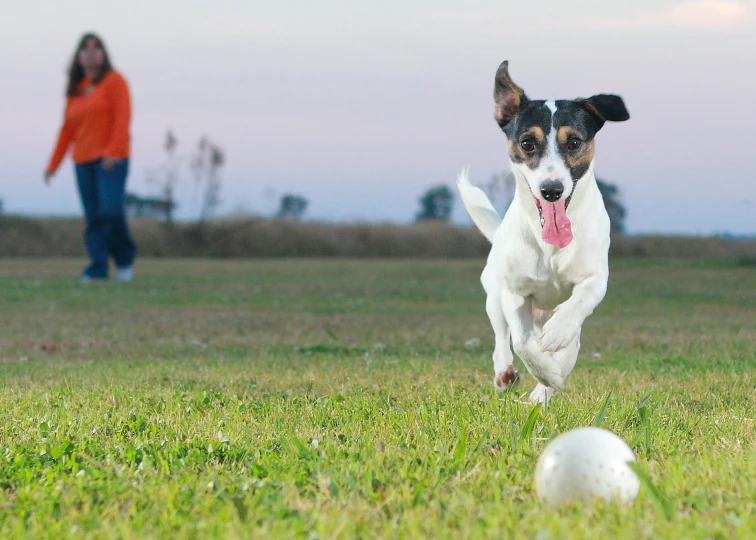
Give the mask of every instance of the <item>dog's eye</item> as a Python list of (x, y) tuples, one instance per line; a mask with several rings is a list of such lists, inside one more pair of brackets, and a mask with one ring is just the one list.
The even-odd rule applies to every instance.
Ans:
[(568, 149), (574, 151), (580, 149), (583, 143), (579, 138), (573, 137), (567, 142)]
[(534, 141), (530, 139), (526, 139), (520, 142), (521, 147), (526, 153), (530, 153), (534, 151), (536, 147)]

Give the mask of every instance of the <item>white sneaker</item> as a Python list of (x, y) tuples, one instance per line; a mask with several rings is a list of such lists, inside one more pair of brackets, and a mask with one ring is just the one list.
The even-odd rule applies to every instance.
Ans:
[(115, 274), (115, 278), (117, 281), (128, 282), (132, 281), (134, 276), (132, 267), (125, 267), (123, 268), (118, 268)]
[(108, 279), (105, 277), (93, 277), (88, 274), (84, 272), (79, 276), (78, 281), (81, 284), (85, 284), (96, 281), (105, 281)]

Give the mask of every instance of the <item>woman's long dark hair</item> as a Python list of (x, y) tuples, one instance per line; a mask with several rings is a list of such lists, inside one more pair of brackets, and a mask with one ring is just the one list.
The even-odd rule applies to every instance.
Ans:
[(103, 52), (104, 60), (102, 68), (96, 79), (92, 81), (95, 84), (99, 83), (112, 68), (107, 50), (101, 38), (97, 35), (93, 33), (85, 33), (82, 37), (77, 47), (68, 71), (69, 77), (66, 92), (66, 96), (76, 96), (80, 82), (84, 79), (85, 75), (84, 71), (79, 62), (79, 54), (85, 45), (88, 39), (93, 38), (97, 41)]

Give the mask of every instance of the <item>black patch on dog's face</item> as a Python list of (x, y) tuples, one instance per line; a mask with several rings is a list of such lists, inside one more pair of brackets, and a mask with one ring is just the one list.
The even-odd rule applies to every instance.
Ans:
[(575, 100), (557, 100), (556, 104), (557, 108), (553, 116), (553, 128), (557, 134), (557, 150), (568, 169), (574, 182), (583, 177), (589, 168), (594, 156), (594, 138), (599, 128), (591, 115), (581, 103)]
[[(546, 150), (547, 138), (551, 128), (551, 111), (545, 107), (543, 99), (536, 101), (531, 101), (520, 110), (503, 129), (510, 142), (510, 157), (514, 163), (525, 163), (531, 169), (537, 168), (541, 158)], [(528, 152), (524, 147), (526, 142), (532, 142), (534, 150)]]

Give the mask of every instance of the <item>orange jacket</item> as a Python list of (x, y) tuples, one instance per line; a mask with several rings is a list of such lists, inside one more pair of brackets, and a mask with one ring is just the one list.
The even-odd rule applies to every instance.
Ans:
[(104, 156), (121, 159), (128, 158), (130, 151), (129, 129), (130, 119), (130, 101), (128, 85), (125, 79), (114, 70), (112, 70), (86, 95), (82, 92), (91, 84), (90, 79), (85, 77), (80, 84), (78, 96), (67, 96), (64, 120), (55, 148), (47, 168), (47, 172), (55, 172), (73, 142), (72, 158), (75, 163), (84, 163), (94, 161)]

